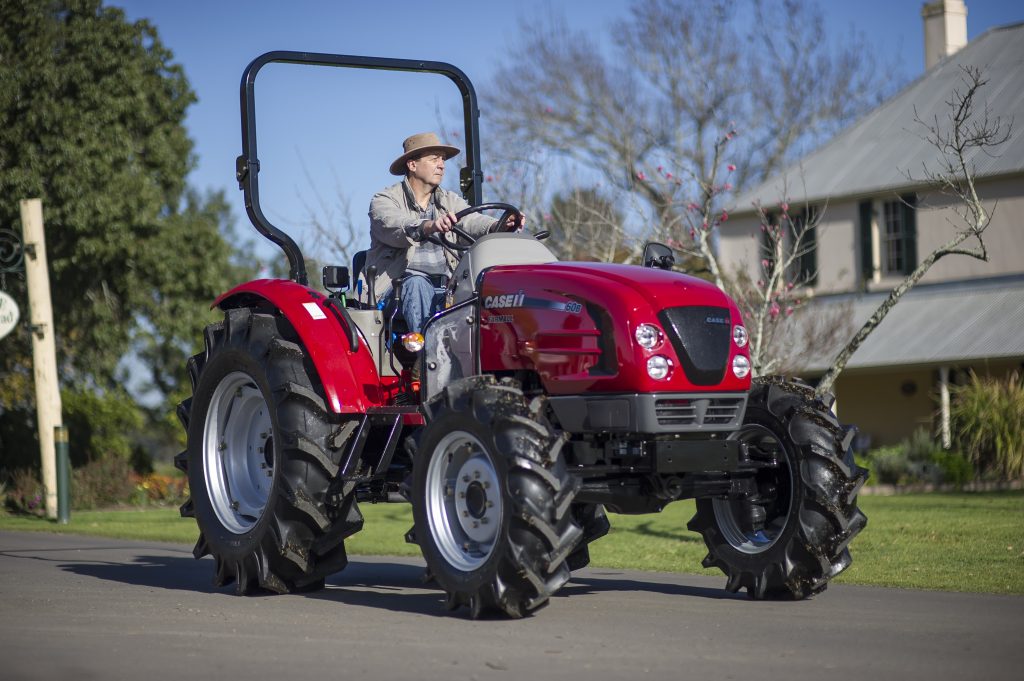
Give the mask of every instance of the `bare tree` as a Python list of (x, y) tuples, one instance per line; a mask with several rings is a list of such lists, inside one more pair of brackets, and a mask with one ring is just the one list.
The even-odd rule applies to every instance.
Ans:
[[(836, 379), (854, 353), (897, 303), (927, 272), (938, 260), (951, 255), (961, 255), (984, 261), (989, 259), (983, 235), (991, 220), (991, 215), (978, 196), (975, 184), (976, 171), (972, 158), (977, 151), (990, 156), (994, 150), (1009, 139), (1013, 123), (991, 115), (987, 105), (977, 111), (979, 92), (988, 83), (979, 67), (962, 66), (961, 84), (953, 90), (951, 97), (946, 103), (950, 109), (943, 123), (936, 115), (930, 122), (923, 121), (915, 110), (915, 120), (925, 131), (923, 138), (941, 153), (938, 170), (923, 166), (923, 177), (917, 180), (908, 173), (908, 180), (925, 182), (956, 198), (960, 206), (957, 210), (960, 222), (953, 237), (930, 253), (889, 295), (835, 358), (815, 390), (820, 395), (830, 391)], [(964, 246), (969, 240), (976, 245)]]
[(729, 161), (738, 169), (730, 182), (739, 189), (766, 176), (790, 159), (792, 154), (827, 137), (878, 98), (882, 78), (857, 38), (839, 43), (829, 36), (819, 9), (805, 0), (750, 0), (738, 3), (721, 0), (638, 0), (610, 43), (574, 32), (560, 19), (528, 26), (526, 41), (498, 72), (486, 95), (488, 122), (512, 151), (537, 145), (590, 171), (607, 186), (635, 197), (650, 209), (654, 233), (663, 238), (679, 237), (685, 221), (679, 210), (684, 196), (721, 197), (721, 193), (708, 190), (721, 184), (715, 176), (723, 164), (721, 138), (741, 132), (741, 140), (729, 146)]
[(628, 242), (628, 236), (621, 213), (611, 201), (594, 188), (575, 187), (568, 191), (557, 194), (551, 201), (549, 211), (544, 216), (544, 226), (552, 233), (549, 246), (562, 260), (620, 262), (628, 258), (632, 251)]

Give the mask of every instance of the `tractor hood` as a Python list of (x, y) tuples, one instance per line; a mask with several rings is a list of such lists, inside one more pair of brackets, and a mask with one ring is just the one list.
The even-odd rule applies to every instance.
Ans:
[[(744, 391), (749, 389), (750, 375), (734, 376), (732, 365), (736, 355), (748, 356), (748, 349), (733, 342), (733, 326), (743, 324), (736, 304), (715, 285), (688, 275), (640, 266), (597, 263), (556, 262), (492, 267), (483, 273), (479, 286), (482, 369), (496, 371), (525, 369), (537, 371), (550, 395), (584, 392)], [(635, 336), (638, 326), (651, 324), (661, 330), (662, 342), (654, 349), (641, 347)], [(666, 358), (671, 368), (667, 378), (651, 379), (646, 364), (655, 354)]]

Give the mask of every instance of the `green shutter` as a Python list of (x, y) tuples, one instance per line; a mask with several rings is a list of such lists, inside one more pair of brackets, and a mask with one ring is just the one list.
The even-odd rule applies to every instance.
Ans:
[(917, 257), (916, 199), (916, 194), (909, 194), (901, 197), (903, 202), (903, 216), (904, 234), (902, 240), (904, 252), (904, 269), (903, 274), (909, 274), (915, 270), (918, 264)]
[(810, 206), (805, 216), (806, 223), (813, 225), (808, 227), (801, 241), (800, 248), (808, 250), (800, 257), (800, 276), (806, 285), (813, 286), (817, 284), (818, 276), (816, 226), (815, 222), (818, 218), (816, 209)]
[(872, 215), (873, 211), (872, 200), (859, 202), (861, 273), (863, 282), (867, 282), (872, 280), (874, 275), (874, 267), (872, 247)]

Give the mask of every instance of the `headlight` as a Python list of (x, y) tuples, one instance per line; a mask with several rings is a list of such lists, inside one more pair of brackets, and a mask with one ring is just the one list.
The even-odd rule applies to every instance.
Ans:
[(750, 372), (750, 361), (746, 356), (738, 355), (734, 357), (732, 364), (732, 369), (735, 376), (741, 379), (746, 377)]
[(424, 346), (424, 337), (419, 333), (411, 332), (403, 335), (401, 339), (402, 344), (405, 349), (411, 352), (419, 352)]
[(668, 358), (660, 355), (656, 355), (647, 360), (647, 372), (652, 379), (659, 380), (665, 379), (669, 375), (672, 364)]
[(746, 346), (749, 337), (747, 331), (743, 325), (736, 325), (733, 330), (733, 339), (737, 346), (741, 348)]
[(662, 342), (662, 332), (658, 327), (650, 324), (639, 324), (635, 331), (635, 338), (639, 345), (645, 349), (651, 350), (657, 347)]

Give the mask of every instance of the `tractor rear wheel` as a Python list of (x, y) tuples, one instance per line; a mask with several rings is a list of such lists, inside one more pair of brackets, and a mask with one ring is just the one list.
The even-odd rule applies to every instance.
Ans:
[(176, 464), (188, 474), (191, 498), (181, 509), (183, 516), (195, 516), (201, 534), (193, 552), (196, 558), (211, 554), (215, 561), (215, 585), (235, 584), (240, 596), (261, 589), (282, 593), (319, 588), (326, 576), (344, 568), (347, 562), (343, 539), (362, 528), (362, 520), (352, 490), (335, 490), (329, 504), (329, 487), (338, 470), (337, 452), (328, 444), (341, 421), (327, 410), (317, 388), (319, 383), (293, 331), (281, 317), (242, 309), (227, 310), (224, 322), (206, 327), (206, 349), (188, 362), (194, 396), (179, 406), (178, 413), (189, 435), (187, 449), (176, 458)]
[(570, 578), (566, 559), (583, 535), (570, 510), (579, 483), (569, 474), (561, 454), (562, 439), (544, 417), (540, 400), (529, 403), (513, 382), (496, 383), (492, 377), (474, 377), (454, 382), (426, 405), (428, 420), (419, 439), (413, 469), (412, 497), (416, 536), (432, 576), (447, 593), (449, 610), (467, 605), (473, 619), (492, 612), (518, 618), (545, 604)]
[(734, 436), (747, 444), (752, 460), (763, 464), (756, 477), (757, 493), (751, 500), (700, 499), (688, 529), (701, 533), (709, 552), (702, 565), (721, 569), (727, 576), (727, 590), (735, 592), (744, 587), (753, 599), (802, 599), (823, 591), (830, 580), (851, 565), (848, 543), (866, 526), (866, 518), (857, 506), (857, 495), (868, 473), (854, 464), (850, 445), (853, 432), (842, 429), (827, 406), (808, 386), (768, 376), (754, 381), (742, 429)]

